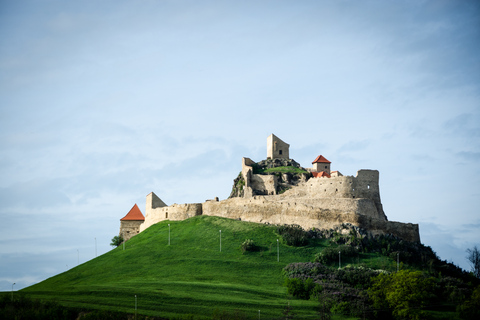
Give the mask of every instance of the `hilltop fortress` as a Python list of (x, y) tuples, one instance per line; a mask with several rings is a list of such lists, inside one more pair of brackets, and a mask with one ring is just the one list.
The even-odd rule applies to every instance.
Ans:
[(146, 196), (145, 218), (136, 205), (132, 209), (121, 221), (120, 234), (127, 240), (136, 234), (163, 220), (181, 220), (200, 215), (216, 216), (252, 222), (276, 224), (296, 224), (305, 229), (330, 229), (345, 224), (350, 224), (366, 230), (370, 235), (391, 234), (406, 240), (420, 242), (418, 224), (405, 223), (389, 221), (384, 212), (380, 198), (379, 183), (379, 172), (375, 170), (359, 170), (355, 176), (344, 176), (339, 172), (330, 170), (331, 162), (321, 155), (312, 162), (312, 168), (303, 168), (289, 157), (289, 145), (272, 134), (267, 139), (267, 159), (257, 163), (248, 158), (242, 158), (242, 171), (235, 180), (230, 197), (225, 200), (208, 200), (203, 203), (175, 204), (168, 206), (153, 192)]

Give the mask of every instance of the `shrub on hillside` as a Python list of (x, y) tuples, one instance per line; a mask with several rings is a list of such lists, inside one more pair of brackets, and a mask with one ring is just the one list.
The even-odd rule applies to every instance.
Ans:
[(471, 320), (476, 319), (480, 319), (480, 286), (477, 286), (473, 292), (470, 298), (462, 304), (458, 306), (457, 307), (457, 311), (458, 311), (461, 318), (464, 319)]
[(411, 320), (423, 319), (427, 316), (423, 308), (434, 301), (435, 282), (433, 277), (430, 277), (419, 271), (411, 271), (403, 270), (396, 273), (386, 274), (380, 274), (376, 277), (372, 279), (372, 285), (368, 290), (368, 294), (373, 304), (374, 309), (374, 313), (378, 319), (385, 319), (391, 316), (395, 319), (413, 319)]
[(0, 319), (70, 319), (75, 317), (75, 312), (69, 309), (64, 308), (56, 302), (47, 301), (33, 300), (21, 294), (16, 294), (12, 299), (10, 295), (4, 295), (0, 300)]
[(326, 248), (321, 252), (315, 255), (314, 261), (324, 264), (328, 264), (338, 262), (339, 258), (339, 251), (341, 259), (350, 259), (356, 257), (358, 254), (358, 250), (354, 247), (347, 245), (342, 245), (338, 247), (330, 247)]
[(287, 292), (291, 295), (297, 298), (301, 299), (306, 300), (310, 299), (310, 297), (316, 285), (311, 277), (306, 279), (307, 280), (303, 280), (296, 278), (285, 278), (285, 285), (287, 288)]
[(304, 246), (308, 244), (309, 240), (309, 236), (307, 232), (303, 230), (303, 228), (298, 225), (282, 225), (277, 228), (277, 232), (281, 235), (285, 242), (290, 246)]
[(259, 247), (255, 244), (253, 240), (249, 239), (246, 239), (241, 245), (241, 249), (243, 254), (244, 253), (247, 251), (251, 252), (254, 251), (258, 251)]
[(114, 236), (111, 241), (111, 244), (109, 244), (113, 247), (117, 247), (122, 244), (124, 240), (122, 236)]
[(321, 308), (325, 308), (324, 301), (329, 301), (328, 308), (333, 307), (336, 312), (358, 316), (362, 313), (366, 305), (368, 305), (367, 295), (365, 289), (371, 285), (370, 279), (374, 276), (378, 275), (378, 272), (367, 268), (345, 268), (340, 270), (326, 267), (320, 263), (309, 263), (293, 263), (288, 265), (284, 268), (283, 273), (287, 278), (285, 282), (289, 294), (295, 297), (302, 299), (314, 298), (319, 300)]

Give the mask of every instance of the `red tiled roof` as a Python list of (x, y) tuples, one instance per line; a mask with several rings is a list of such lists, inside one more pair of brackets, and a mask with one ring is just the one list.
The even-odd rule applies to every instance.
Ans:
[(324, 171), (320, 171), (322, 172), (312, 172), (312, 174), (315, 178), (324, 177), (331, 178), (331, 176), (327, 173)]
[(315, 163), (332, 163), (326, 159), (326, 158), (321, 155), (319, 155), (312, 163), (312, 164)]
[(144, 221), (145, 219), (143, 215), (137, 205), (136, 203), (132, 208), (127, 214), (126, 216), (119, 220), (122, 221), (130, 220), (139, 221)]

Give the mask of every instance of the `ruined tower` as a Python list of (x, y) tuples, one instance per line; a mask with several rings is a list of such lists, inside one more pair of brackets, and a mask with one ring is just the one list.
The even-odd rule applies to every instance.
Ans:
[(267, 139), (267, 159), (273, 159), (280, 158), (289, 159), (289, 144), (286, 143), (277, 137), (273, 134), (271, 134)]

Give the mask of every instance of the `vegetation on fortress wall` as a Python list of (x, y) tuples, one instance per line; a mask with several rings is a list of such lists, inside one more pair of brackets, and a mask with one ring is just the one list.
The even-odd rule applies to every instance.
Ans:
[(243, 197), (244, 195), (244, 191), (245, 181), (241, 172), (240, 172), (238, 176), (234, 179), (234, 181), (231, 193), (228, 198), (239, 197)]
[[(264, 169), (258, 168), (257, 170), (253, 170), (254, 175), (255, 174), (275, 174), (277, 173), (282, 174), (286, 173), (295, 174), (308, 174), (308, 171), (307, 171), (303, 169), (291, 166), (283, 166), (281, 167), (268, 168)], [(258, 167), (253, 167), (256, 168)]]
[[(268, 159), (252, 164), (252, 174), (269, 175), (276, 175), (278, 183), (276, 193), (280, 194), (302, 181), (308, 180), (312, 175), (298, 164), (294, 159)], [(244, 197), (244, 191), (245, 181), (241, 172), (234, 180), (233, 186), (229, 198), (238, 197)]]

